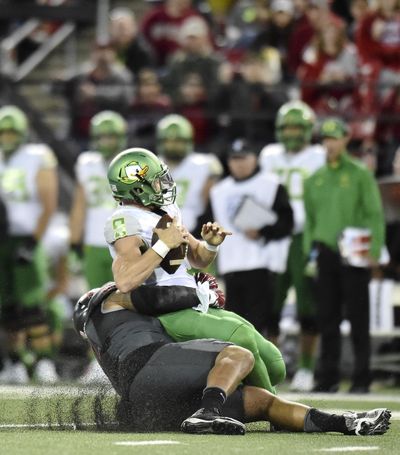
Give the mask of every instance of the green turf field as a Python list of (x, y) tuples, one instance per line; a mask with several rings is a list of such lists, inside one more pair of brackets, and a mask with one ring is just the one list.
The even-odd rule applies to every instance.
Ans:
[[(316, 395), (307, 397), (287, 394), (286, 398), (306, 403), (323, 409), (336, 410), (352, 410), (371, 409), (377, 407), (388, 407), (394, 411), (391, 429), (385, 436), (365, 437), (354, 437), (337, 434), (318, 434), (268, 433), (268, 423), (249, 424), (246, 436), (195, 436), (176, 433), (124, 433), (112, 431), (97, 430), (93, 410), (97, 406), (102, 406), (101, 419), (106, 420), (111, 415), (115, 400), (112, 394), (106, 395), (101, 404), (96, 403), (95, 395), (90, 392), (83, 394), (81, 390), (74, 388), (49, 388), (45, 389), (2, 387), (0, 391), (0, 422), (1, 454), (58, 455), (119, 455), (132, 454), (159, 455), (258, 454), (271, 454), (275, 455), (317, 453), (363, 453), (400, 454), (400, 395), (396, 389), (390, 392), (357, 397), (340, 394), (316, 399)], [(78, 426), (82, 424), (82, 430), (73, 430), (71, 422), (76, 421), (76, 412), (79, 412)]]

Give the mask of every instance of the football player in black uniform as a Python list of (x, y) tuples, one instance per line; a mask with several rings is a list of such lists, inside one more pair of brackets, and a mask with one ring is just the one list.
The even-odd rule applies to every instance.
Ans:
[(143, 286), (126, 295), (118, 291), (114, 283), (108, 283), (101, 288), (90, 291), (81, 297), (75, 308), (74, 321), (76, 330), (88, 340), (101, 366), (121, 398), (121, 408), (125, 409), (124, 420), (133, 430), (148, 431), (171, 431), (179, 429), (189, 433), (245, 434), (244, 422), (267, 420), (277, 426), (291, 431), (318, 432), (336, 431), (345, 434), (363, 435), (384, 434), (389, 426), (390, 410), (380, 409), (359, 413), (348, 412), (341, 415), (330, 414), (301, 404), (286, 401), (260, 388), (240, 384), (252, 369), (254, 361), (251, 352), (230, 343), (207, 339), (176, 343), (168, 336), (158, 319), (137, 312), (144, 305), (157, 308), (159, 312), (176, 310), (193, 306), (196, 297), (184, 287), (176, 286), (171, 287)]

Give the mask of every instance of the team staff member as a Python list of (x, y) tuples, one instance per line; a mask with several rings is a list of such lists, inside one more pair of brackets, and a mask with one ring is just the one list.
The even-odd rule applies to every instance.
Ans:
[(133, 305), (139, 297), (149, 306), (161, 298), (163, 304), (170, 307), (176, 303), (175, 293), (162, 286), (142, 286), (136, 289), (134, 294), (121, 294), (111, 282), (99, 289), (93, 290), (81, 297), (75, 308), (74, 319), (76, 330), (88, 339), (102, 367), (122, 399), (119, 415), (124, 414), (122, 420), (130, 429), (142, 431), (177, 431), (180, 426), (183, 432), (194, 433), (244, 434), (245, 428), (242, 422), (267, 420), (283, 428), (293, 431), (316, 432), (334, 431), (352, 435), (381, 434), (387, 432), (391, 412), (384, 408), (358, 414), (349, 412), (342, 415), (329, 414), (304, 405), (285, 401), (261, 388), (248, 386), (237, 387), (254, 365), (254, 359), (249, 351), (232, 344), (210, 339), (195, 340), (174, 344), (165, 332), (157, 319), (136, 313)]
[[(286, 265), (287, 244), (293, 227), (293, 214), (286, 190), (277, 177), (262, 172), (258, 164), (257, 152), (243, 139), (236, 139), (228, 152), (228, 166), (230, 174), (211, 189), (211, 203), (214, 217), (222, 225), (231, 231), (234, 235), (226, 239), (222, 245), (218, 257), (218, 271), (224, 278), (226, 286), (227, 309), (241, 315), (249, 321), (260, 331), (270, 327), (273, 298), (273, 278), (271, 271), (283, 271)], [(251, 219), (256, 216), (257, 205), (263, 208), (266, 212), (271, 214), (271, 224), (266, 224), (259, 229), (237, 224), (237, 217), (243, 205), (250, 201), (256, 205), (250, 206), (249, 213), (242, 215)]]
[(317, 315), (321, 333), (321, 349), (319, 371), (315, 391), (333, 392), (337, 390), (340, 378), (339, 370), (340, 350), (340, 323), (343, 318), (347, 318), (352, 326), (351, 337), (354, 354), (354, 370), (352, 376), (351, 392), (368, 392), (371, 379), (370, 374), (369, 296), (368, 285), (370, 278), (370, 267), (354, 267), (346, 263), (339, 253), (338, 241), (344, 230), (349, 227), (370, 229), (371, 243), (369, 253), (369, 265), (378, 261), (384, 241), (384, 224), (382, 206), (378, 188), (373, 176), (362, 164), (349, 156), (346, 147), (350, 137), (347, 125), (340, 119), (333, 118), (325, 120), (321, 127), (321, 135), (327, 151), (327, 164), (306, 180), (304, 197), (306, 212), (306, 222), (304, 234), (304, 248), (307, 255), (313, 247), (318, 251), (316, 284), (317, 294)]

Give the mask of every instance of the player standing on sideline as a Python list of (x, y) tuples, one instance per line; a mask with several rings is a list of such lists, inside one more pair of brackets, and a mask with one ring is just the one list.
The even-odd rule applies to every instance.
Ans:
[(305, 267), (308, 259), (304, 257), (302, 244), (305, 216), (303, 197), (303, 183), (305, 178), (312, 174), (325, 163), (325, 153), (322, 145), (312, 145), (311, 141), (315, 120), (315, 114), (309, 106), (301, 101), (292, 101), (285, 104), (279, 109), (276, 120), (276, 136), (279, 143), (267, 145), (260, 153), (260, 164), (263, 170), (277, 174), (281, 182), (287, 189), (294, 215), (294, 225), (292, 239), (290, 244), (286, 272), (277, 275), (274, 300), (273, 331), (268, 337), (277, 345), (279, 333), (279, 323), (281, 316), (281, 311), (290, 287), (294, 287), (296, 294), (297, 316), (301, 327), (300, 342), (300, 354), (297, 371), (292, 379), (291, 390), (307, 392), (313, 389), (313, 375), (316, 351), (317, 337), (317, 329), (315, 317), (315, 304), (311, 288), (311, 277), (305, 275)]
[(1, 270), (6, 270), (6, 274), (0, 276), (0, 298), (2, 309), (2, 323), (6, 329), (9, 341), (9, 361), (1, 374), (1, 381), (25, 383), (29, 380), (26, 367), (32, 368), (36, 379), (40, 381), (53, 382), (57, 379), (54, 364), (48, 361), (53, 356), (51, 335), (46, 320), (45, 307), (46, 287), (47, 283), (45, 257), (41, 245), (42, 237), (57, 206), (58, 187), (57, 162), (53, 152), (44, 144), (27, 143), (29, 126), (26, 115), (16, 106), (5, 106), (0, 109), (0, 190), (7, 209), (9, 224), (9, 237), (7, 243), (3, 244), (0, 251)]
[[(103, 228), (106, 221), (116, 208), (116, 203), (111, 193), (107, 178), (107, 172), (108, 166), (115, 154), (124, 149), (127, 142), (127, 123), (121, 115), (112, 111), (102, 111), (92, 118), (90, 124), (90, 134), (92, 150), (81, 153), (78, 158), (75, 169), (76, 179), (77, 179), (70, 216), (71, 248), (83, 256), (83, 270), (89, 288), (96, 288), (113, 278), (111, 269), (112, 261), (104, 237)], [(102, 377), (96, 361), (92, 361), (82, 379), (85, 383), (99, 379), (99, 373)]]
[(164, 117), (158, 122), (156, 130), (157, 140), (157, 153), (167, 165), (176, 184), (177, 190), (177, 204), (181, 211), (183, 222), (189, 232), (193, 232), (197, 225), (200, 217), (205, 211), (209, 201), (209, 193), (211, 188), (221, 176), (223, 171), (221, 164), (215, 155), (193, 152), (193, 127), (185, 117), (175, 114), (171, 114)]

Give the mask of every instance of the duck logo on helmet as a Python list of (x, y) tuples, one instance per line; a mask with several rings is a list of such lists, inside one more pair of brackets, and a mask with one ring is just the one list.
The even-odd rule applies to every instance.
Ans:
[(129, 163), (123, 168), (121, 168), (119, 176), (119, 180), (125, 183), (129, 184), (144, 179), (146, 175), (149, 170), (149, 165), (145, 165), (143, 168), (138, 161), (133, 161)]

